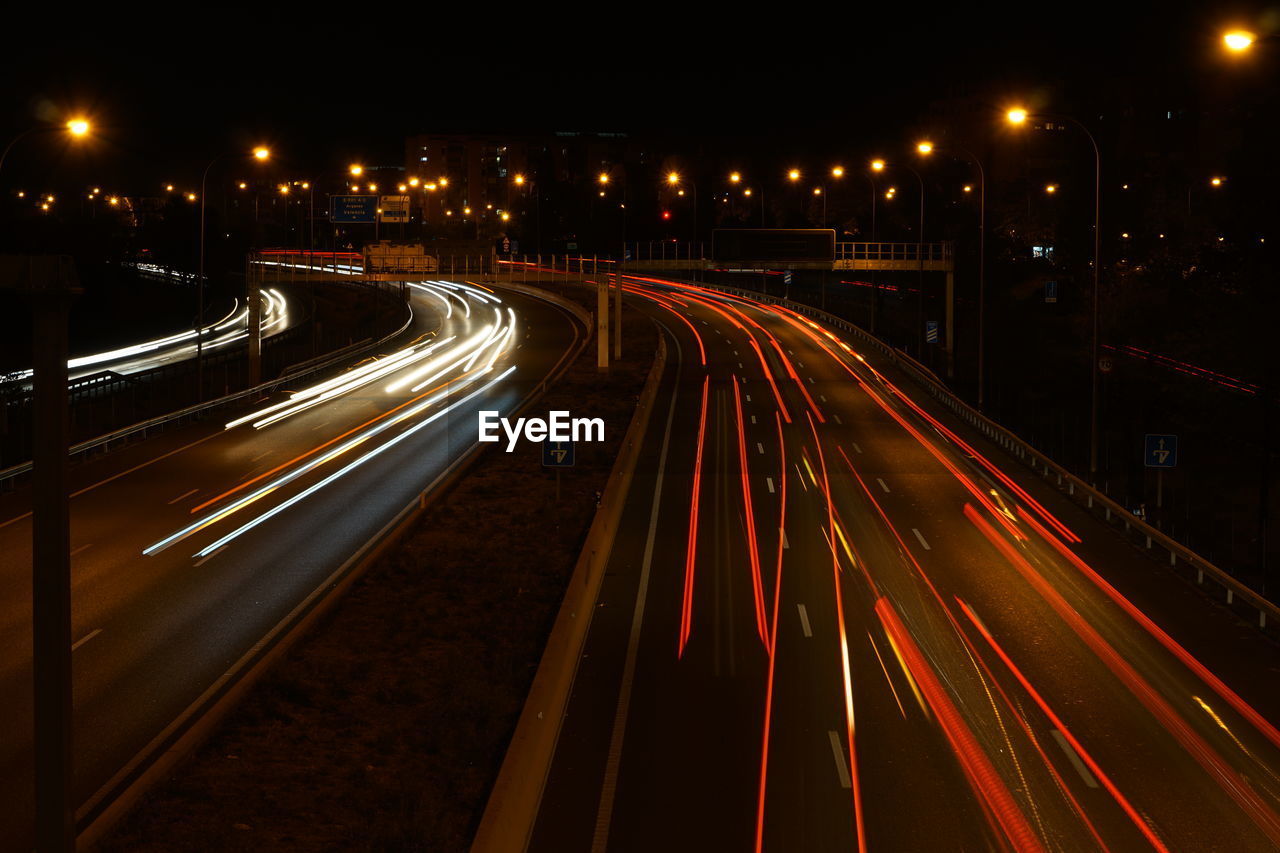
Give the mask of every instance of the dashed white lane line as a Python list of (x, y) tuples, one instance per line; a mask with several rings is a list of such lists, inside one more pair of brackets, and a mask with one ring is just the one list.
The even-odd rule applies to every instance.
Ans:
[(832, 416), (836, 423), (842, 425), (843, 423), (839, 415), (833, 413), (833, 415)]
[(789, 349), (787, 351), (789, 355), (794, 355), (794, 354), (793, 350)]
[(70, 552), (69, 556), (73, 557), (91, 547), (93, 543), (87, 543), (76, 548)]
[(738, 362), (738, 365), (739, 369), (745, 369), (742, 363), (743, 362)]
[(877, 477), (876, 479), (879, 484), (885, 493), (889, 493), (891, 491), (882, 478)]
[(862, 454), (863, 452), (858, 443), (852, 441), (852, 447), (857, 453)]
[(764, 450), (762, 443), (758, 442), (757, 443), (757, 447), (759, 454), (763, 455), (765, 451)]
[(1051, 734), (1067, 756), (1070, 762), (1088, 787), (1093, 788), (1099, 787), (1096, 779), (1070, 744), (1059, 730), (1053, 729)]
[(782, 544), (782, 548), (785, 550), (789, 550), (789, 542), (785, 532), (785, 528), (780, 528), (780, 532)]
[(737, 356), (739, 355), (738, 351), (736, 349), (732, 351), (734, 355)]
[(745, 395), (745, 399), (747, 402), (751, 402), (751, 398), (750, 395)]
[(189, 491), (167, 502), (168, 505), (172, 505), (177, 503), (194, 494), (200, 490), (194, 488)]
[(767, 488), (770, 493), (775, 493), (775, 485), (772, 477), (766, 477)]
[(827, 402), (825, 396), (820, 394), (818, 395), (820, 400), (820, 401), (824, 403)]
[(798, 360), (797, 361), (797, 366), (801, 368), (804, 368), (804, 363)]
[(851, 779), (847, 765), (844, 757), (839, 735), (836, 731), (830, 730), (828, 734), (840, 782), (842, 788), (847, 789), (851, 789)]
[(808, 376), (810, 377), (807, 377), (810, 384), (816, 384), (815, 381), (812, 376)]
[(757, 419), (755, 415), (751, 415), (751, 423), (755, 424), (757, 423)]
[(797, 603), (797, 606), (801, 623), (802, 630), (805, 637), (809, 638), (813, 636), (810, 622), (808, 616), (806, 606), (802, 603)]
[(91, 632), (74, 643), (71, 648), (73, 652), (81, 646), (102, 632), (102, 628), (98, 628), (91, 631)]
[(912, 530), (922, 547), (926, 550), (932, 550), (925, 538), (918, 529), (913, 527)]

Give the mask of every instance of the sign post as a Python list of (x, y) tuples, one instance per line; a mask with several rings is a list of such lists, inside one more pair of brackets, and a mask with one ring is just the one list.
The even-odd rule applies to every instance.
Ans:
[(542, 442), (542, 466), (556, 469), (556, 502), (560, 503), (561, 489), (561, 469), (575, 466), (575, 445), (573, 441), (549, 441)]
[(1163, 476), (1163, 469), (1176, 467), (1177, 461), (1177, 448), (1178, 440), (1176, 435), (1168, 434), (1147, 434), (1145, 438), (1144, 455), (1144, 463), (1146, 467), (1157, 469), (1157, 498), (1156, 503), (1157, 509), (1162, 508)]

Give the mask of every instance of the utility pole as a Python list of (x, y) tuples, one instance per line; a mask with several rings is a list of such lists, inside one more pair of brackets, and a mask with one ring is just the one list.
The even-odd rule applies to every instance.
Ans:
[(32, 299), (34, 327), (33, 380), (35, 399), (33, 465), (32, 584), (36, 850), (40, 853), (73, 853), (75, 844), (74, 810), (72, 800), (72, 722), (70, 558), (68, 463), (69, 429), (67, 379), (67, 313), (72, 296), (79, 292), (73, 261), (67, 256), (32, 256), (10, 255), (0, 257), (0, 289), (15, 289)]

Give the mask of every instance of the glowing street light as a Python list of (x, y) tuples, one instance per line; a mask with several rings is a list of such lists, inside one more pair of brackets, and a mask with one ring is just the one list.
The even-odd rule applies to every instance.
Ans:
[(601, 185), (605, 185), (609, 183), (610, 179), (608, 172), (601, 172), (598, 176), (598, 181)]
[(266, 161), (270, 156), (270, 150), (264, 146), (259, 146), (254, 148), (252, 153), (254, 158), (260, 161)]
[(677, 186), (680, 182), (680, 177), (678, 173), (673, 171), (669, 173), (666, 177), (667, 183), (672, 186)]
[(82, 118), (79, 118), (70, 120), (66, 123), (66, 127), (73, 136), (80, 137), (84, 136), (90, 131), (90, 125), (88, 121)]
[(362, 165), (357, 164), (352, 164), (349, 168), (349, 174), (354, 177), (359, 177), (363, 174), (364, 170)]
[(1222, 38), (1224, 46), (1228, 51), (1239, 54), (1247, 51), (1252, 47), (1256, 40), (1256, 34), (1242, 30), (1234, 30), (1224, 33)]
[(792, 168), (788, 173), (788, 179), (793, 182), (799, 181), (801, 177), (801, 173), (800, 170)]
[(934, 146), (930, 141), (921, 141), (916, 145), (916, 149), (919, 154), (927, 156), (933, 152)]
[(729, 176), (729, 181), (734, 184), (740, 183), (741, 179), (741, 173), (734, 171)]
[(1210, 179), (1210, 184), (1215, 187), (1219, 187), (1223, 184), (1225, 179), (1220, 176), (1215, 176)]
[(1056, 193), (1058, 189), (1058, 185), (1050, 183), (1046, 185), (1044, 189), (1046, 193), (1051, 195)]
[(1019, 125), (1024, 123), (1028, 117), (1028, 111), (1023, 108), (1012, 108), (1007, 111), (1006, 116), (1007, 121), (1012, 124)]
[(514, 176), (514, 183), (518, 186), (523, 186), (526, 182), (526, 177), (522, 174), (518, 174)]
[(840, 166), (836, 166), (832, 168), (831, 173), (832, 177), (839, 179), (843, 177), (845, 173), (844, 167)]
[(869, 165), (872, 170), (878, 172), (885, 170), (886, 165), (885, 160), (877, 158), (871, 161)]

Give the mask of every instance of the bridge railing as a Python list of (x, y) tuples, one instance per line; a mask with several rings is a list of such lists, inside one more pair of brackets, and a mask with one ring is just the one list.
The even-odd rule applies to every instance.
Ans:
[(952, 260), (952, 244), (948, 242), (926, 242), (922, 243), (904, 242), (837, 242), (836, 247), (836, 260), (857, 261), (933, 261), (942, 262)]

